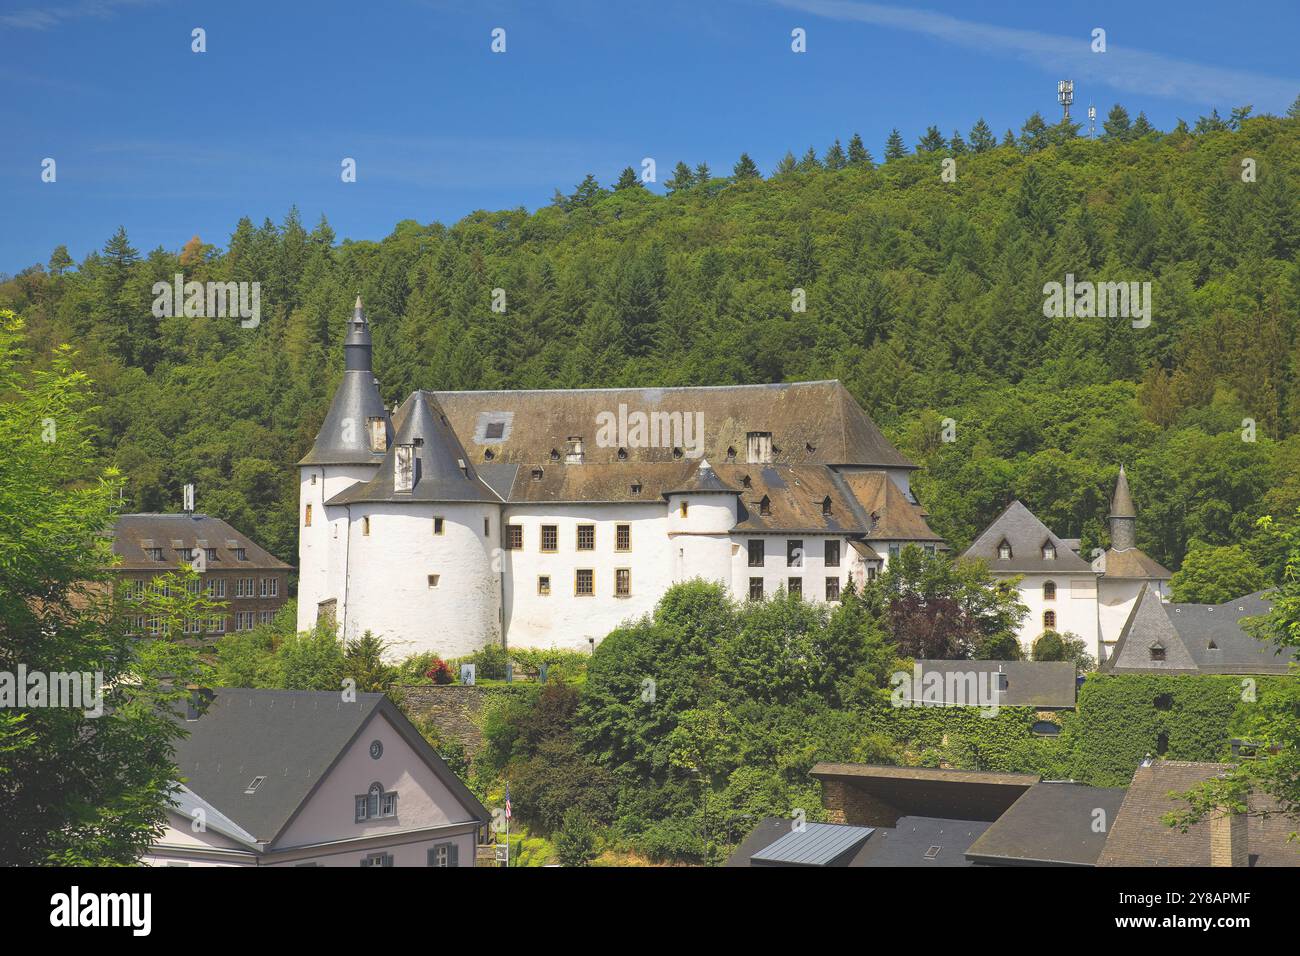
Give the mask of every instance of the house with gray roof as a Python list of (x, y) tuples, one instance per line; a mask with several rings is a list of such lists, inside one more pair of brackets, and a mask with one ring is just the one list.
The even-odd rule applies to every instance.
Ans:
[(395, 705), (382, 694), (220, 688), (194, 691), (188, 706), (175, 718), (186, 733), (175, 748), (179, 777), (164, 831), (141, 862), (157, 866), (474, 866), (478, 837), (490, 814)]
[(1153, 587), (1147, 587), (1139, 596), (1121, 633), (1113, 653), (1100, 669), (1107, 673), (1154, 673), (1187, 674), (1206, 673), (1259, 675), (1287, 673), (1289, 665), (1296, 661), (1296, 650), (1258, 639), (1243, 627), (1244, 620), (1268, 614), (1272, 606), (1266, 590), (1214, 605), (1166, 603)]

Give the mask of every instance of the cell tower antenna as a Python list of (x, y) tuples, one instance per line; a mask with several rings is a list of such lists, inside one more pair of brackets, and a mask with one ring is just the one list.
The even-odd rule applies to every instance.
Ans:
[(1058, 102), (1062, 105), (1064, 114), (1063, 121), (1068, 122), (1070, 118), (1070, 105), (1072, 104), (1074, 96), (1074, 87), (1073, 80), (1066, 80), (1058, 81), (1057, 93), (1058, 95)]
[(1090, 102), (1088, 107), (1089, 129), (1089, 139), (1095, 138), (1095, 123), (1097, 112), (1095, 106)]

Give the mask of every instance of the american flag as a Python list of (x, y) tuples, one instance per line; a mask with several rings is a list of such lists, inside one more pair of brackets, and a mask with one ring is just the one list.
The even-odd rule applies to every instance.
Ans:
[(505, 793), (505, 818), (509, 820), (512, 816), (512, 807), (511, 803), (508, 783), (507, 782)]

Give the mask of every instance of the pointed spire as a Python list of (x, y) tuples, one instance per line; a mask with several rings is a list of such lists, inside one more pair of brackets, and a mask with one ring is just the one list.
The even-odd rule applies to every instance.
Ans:
[(364, 322), (365, 319), (361, 296), (358, 294), (354, 305), (353, 322)]
[(1112, 499), (1109, 518), (1136, 518), (1136, 511), (1130, 491), (1125, 469), (1121, 463), (1119, 474)]

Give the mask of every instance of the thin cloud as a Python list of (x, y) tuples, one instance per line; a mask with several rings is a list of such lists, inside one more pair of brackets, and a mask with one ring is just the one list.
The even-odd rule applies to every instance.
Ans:
[(939, 13), (843, 0), (773, 0), (777, 5), (829, 19), (863, 23), (923, 34), (947, 43), (987, 53), (1007, 52), (1059, 75), (1095, 83), (1127, 92), (1175, 98), (1210, 105), (1260, 103), (1266, 108), (1287, 106), (1300, 91), (1300, 80), (1208, 66), (1119, 45), (1108, 35), (1106, 53), (1092, 53), (1090, 32), (1079, 36), (1062, 36), (975, 22)]
[(49, 30), (71, 21), (90, 18), (97, 19), (113, 18), (121, 8), (145, 6), (155, 4), (160, 0), (82, 0), (77, 3), (71, 3), (59, 6), (34, 7), (8, 13), (0, 14), (0, 28), (24, 30)]

